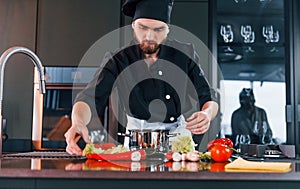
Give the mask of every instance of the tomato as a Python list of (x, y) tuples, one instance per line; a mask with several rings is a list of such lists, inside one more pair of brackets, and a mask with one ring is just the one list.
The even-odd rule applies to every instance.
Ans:
[(221, 144), (230, 147), (228, 148), (233, 148), (233, 143), (231, 139), (227, 138), (218, 138), (220, 139), (216, 139), (209, 142), (207, 146), (209, 151), (211, 147), (217, 144)]
[(173, 152), (172, 151), (168, 151), (170, 152), (167, 152), (165, 156), (168, 161), (172, 161), (173, 159), (172, 154), (173, 156)]
[(211, 165), (210, 172), (225, 172), (225, 165), (229, 162), (215, 162)]
[(212, 159), (217, 162), (222, 162), (229, 161), (227, 160), (231, 157), (232, 153), (232, 150), (228, 147), (225, 145), (221, 144), (217, 144), (213, 146), (212, 146), (209, 151), (210, 151)]

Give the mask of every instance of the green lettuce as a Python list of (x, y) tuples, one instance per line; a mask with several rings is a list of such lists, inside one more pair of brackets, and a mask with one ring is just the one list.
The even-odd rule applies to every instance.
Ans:
[(178, 135), (177, 137), (177, 141), (172, 141), (172, 146), (171, 148), (172, 152), (186, 153), (195, 151), (195, 147), (196, 145), (193, 140), (191, 136), (182, 136)]

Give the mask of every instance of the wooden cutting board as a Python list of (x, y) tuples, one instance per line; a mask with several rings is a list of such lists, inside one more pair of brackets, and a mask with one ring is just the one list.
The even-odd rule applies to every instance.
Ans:
[(261, 162), (251, 161), (243, 160), (245, 159), (238, 157), (240, 158), (238, 158), (232, 162), (226, 165), (225, 166), (225, 171), (228, 172), (290, 172), (291, 170), (291, 163), (289, 162)]

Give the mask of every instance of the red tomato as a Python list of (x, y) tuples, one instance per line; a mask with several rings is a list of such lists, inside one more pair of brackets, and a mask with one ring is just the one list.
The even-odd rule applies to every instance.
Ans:
[(172, 151), (168, 151), (170, 152), (167, 152), (165, 156), (168, 161), (172, 161), (173, 159), (172, 154), (173, 156), (173, 152)]
[(232, 150), (228, 147), (225, 145), (221, 144), (217, 144), (213, 146), (212, 146), (209, 151), (211, 152), (211, 156), (214, 161), (219, 162), (223, 162), (228, 161), (228, 160), (232, 154)]
[(211, 165), (210, 172), (224, 172), (225, 170), (225, 165), (229, 162), (215, 162)]
[(217, 144), (221, 144), (230, 147), (228, 148), (233, 148), (233, 143), (231, 139), (227, 138), (218, 138), (220, 139), (216, 139), (209, 142), (207, 146), (209, 151), (211, 147)]

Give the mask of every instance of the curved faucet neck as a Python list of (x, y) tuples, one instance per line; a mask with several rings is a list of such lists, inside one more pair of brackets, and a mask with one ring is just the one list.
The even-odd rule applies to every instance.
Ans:
[(25, 54), (30, 57), (39, 74), (39, 89), (40, 93), (44, 94), (46, 92), (45, 83), (45, 78), (42, 64), (37, 55), (27, 48), (23, 47), (21, 47), (15, 46), (17, 47), (12, 47), (8, 49), (1, 55), (0, 60), (0, 138), (0, 157), (2, 153), (2, 109), (3, 93), (4, 73), (5, 66), (8, 60), (12, 55), (17, 53), (21, 53)]
[(8, 49), (1, 55), (0, 60), (0, 107), (2, 110), (3, 91), (4, 76), (4, 72), (5, 66), (8, 61), (8, 60), (12, 55), (17, 53), (21, 53), (25, 54), (30, 57), (34, 65), (37, 69), (39, 74), (40, 92), (44, 94), (46, 90), (45, 87), (45, 78), (43, 70), (43, 67), (41, 62), (37, 56), (37, 55), (27, 48), (23, 47), (12, 47)]

